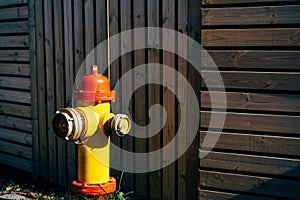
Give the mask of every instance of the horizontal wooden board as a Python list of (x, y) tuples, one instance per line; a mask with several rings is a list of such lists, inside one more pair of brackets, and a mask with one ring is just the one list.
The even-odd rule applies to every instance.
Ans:
[(28, 33), (29, 31), (29, 26), (27, 21), (21, 21), (19, 22), (4, 22), (0, 23), (0, 34), (19, 33)]
[(4, 153), (0, 152), (0, 163), (11, 166), (12, 167), (18, 168), (29, 172), (32, 172), (33, 167), (32, 164), (32, 160), (25, 159), (11, 155)]
[(0, 50), (0, 61), (18, 61), (29, 62), (29, 50)]
[(249, 7), (223, 8), (202, 8), (202, 26), (225, 25), (256, 25), (279, 24), (295, 24), (300, 23), (300, 5), (286, 5), (284, 6), (271, 6)]
[(202, 4), (205, 5), (210, 5), (227, 4), (242, 4), (246, 3), (244, 4), (255, 3), (259, 3), (276, 2), (297, 2), (300, 0), (250, 0), (252, 1), (246, 0), (202, 0)]
[(234, 47), (240, 47), (251, 46), (249, 47), (257, 46), (261, 47), (272, 46), (284, 46), (282, 47), (291, 46), (300, 46), (300, 28), (270, 28), (266, 29), (262, 28), (260, 29), (218, 29), (202, 30), (202, 38), (201, 42), (202, 46), (207, 47), (227, 46)]
[(0, 87), (12, 88), (19, 89), (30, 89), (31, 87), (31, 82), (30, 78), (11, 77), (9, 76), (0, 76)]
[(15, 75), (30, 76), (30, 65), (28, 64), (24, 64), (6, 63), (0, 63), (0, 74), (3, 75)]
[(4, 115), (0, 115), (0, 126), (9, 128), (13, 128), (21, 130), (30, 131), (32, 131), (32, 121), (27, 119), (23, 119), (15, 117), (8, 116)]
[(0, 153), (6, 153), (14, 155), (28, 159), (32, 159), (32, 150), (30, 146), (26, 146), (8, 142), (6, 141), (0, 140), (0, 147), (1, 145)]
[[(216, 138), (220, 135), (219, 139), (214, 148), (231, 150), (238, 151), (243, 151), (259, 153), (266, 153), (279, 155), (286, 156), (290, 155), (292, 156), (296, 156), (300, 157), (300, 150), (299, 146), (300, 142), (300, 138), (286, 137), (277, 136), (259, 135), (251, 134), (229, 133), (223, 131), (221, 135), (217, 132), (211, 132), (201, 131), (200, 138), (200, 147), (203, 142), (204, 138), (207, 136), (211, 137)], [(204, 148), (206, 146), (201, 146)]]
[[(221, 71), (222, 80), (226, 89), (244, 89), (265, 90), (272, 90), (295, 91), (300, 91), (300, 72), (243, 72), (227, 71), (222, 73)], [(215, 88), (221, 88), (221, 86), (217, 80), (209, 78), (214, 76), (221, 72), (208, 71), (202, 71), (201, 75), (202, 75), (201, 87), (205, 87), (210, 86), (210, 89)]]
[(300, 197), (300, 181), (288, 180), (283, 179), (254, 176), (235, 174), (200, 170), (200, 188), (202, 186), (206, 187), (217, 188), (235, 191), (241, 191), (246, 192), (250, 194), (260, 194), (276, 196), (284, 198), (299, 199)]
[(17, 102), (21, 103), (25, 103), (30, 104), (31, 102), (31, 93), (29, 92), (14, 91), (8, 90), (0, 89), (0, 100), (7, 101)]
[(5, 114), (17, 116), (31, 118), (31, 106), (28, 106), (16, 104), (1, 102), (0, 103), (0, 114)]
[[(286, 133), (295, 134), (295, 136), (300, 136), (300, 116), (278, 115), (262, 114), (240, 113), (227, 112), (225, 121), (224, 126), (225, 129), (237, 130), (260, 131), (274, 133)], [(201, 111), (201, 127), (208, 128), (210, 123), (211, 112), (207, 111)], [(219, 116), (224, 116), (224, 113), (218, 112), (214, 112), (217, 120)], [(221, 127), (210, 127), (213, 128), (223, 128)]]
[(25, 35), (23, 36), (0, 36), (0, 47), (6, 48), (9, 47), (28, 47), (29, 43), (29, 37)]
[(300, 159), (292, 159), (275, 157), (261, 156), (250, 155), (234, 153), (214, 152), (209, 152), (206, 157), (200, 159), (200, 167), (211, 168), (223, 170), (230, 170), (240, 172), (246, 172), (280, 176), (289, 177), (300, 178)]
[(28, 0), (1, 0), (0, 2), (0, 6), (9, 6), (13, 5), (24, 4), (28, 2)]
[[(231, 92), (227, 92), (226, 97), (227, 109), (250, 110), (268, 111), (272, 111), (277, 112), (277, 111), (284, 112), (295, 112), (300, 113), (300, 95), (296, 94), (281, 94), (253, 93)], [(211, 108), (211, 102), (210, 95), (214, 96), (220, 95), (224, 95), (223, 92), (215, 92), (201, 91), (201, 108)], [(214, 100), (221, 103), (222, 99), (217, 98)], [(221, 108), (218, 103), (216, 108)]]
[(211, 190), (200, 189), (199, 194), (199, 198), (202, 200), (273, 200), (273, 198), (260, 197), (248, 195), (242, 194), (237, 194), (226, 192), (213, 191)]
[(0, 139), (10, 140), (11, 141), (16, 142), (27, 145), (32, 145), (32, 135), (28, 133), (24, 133), (19, 131), (4, 129), (5, 128), (0, 128)]
[(18, 7), (4, 8), (0, 9), (0, 20), (14, 19), (18, 19), (27, 18), (28, 16), (28, 7), (26, 6), (22, 6)]
[[(216, 65), (221, 68), (228, 68), (245, 69), (250, 68), (265, 69), (263, 70), (270, 69), (298, 70), (300, 70), (300, 51), (269, 51), (247, 50), (207, 50), (208, 53)], [(212, 68), (208, 63), (203, 60), (203, 68)], [(204, 59), (207, 59), (207, 56), (203, 56)], [(203, 55), (207, 55), (207, 53), (203, 53)]]

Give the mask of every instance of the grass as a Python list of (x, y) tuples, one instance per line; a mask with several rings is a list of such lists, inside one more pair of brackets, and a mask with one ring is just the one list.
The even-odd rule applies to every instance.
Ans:
[[(0, 195), (9, 194), (15, 194), (23, 196), (30, 199), (43, 200), (93, 200), (97, 199), (95, 197), (79, 196), (71, 193), (69, 189), (64, 188), (50, 183), (42, 179), (32, 180), (31, 174), (15, 169), (13, 169), (4, 165), (0, 165)], [(123, 172), (120, 178), (118, 187), (116, 192), (108, 194), (108, 200), (128, 200), (132, 199), (130, 196), (133, 192), (126, 193), (122, 192), (123, 182), (122, 177), (123, 179)]]

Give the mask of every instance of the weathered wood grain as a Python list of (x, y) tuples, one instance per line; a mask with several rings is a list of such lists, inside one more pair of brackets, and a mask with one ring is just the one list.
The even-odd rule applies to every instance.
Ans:
[(29, 29), (29, 26), (28, 21), (20, 21), (18, 22), (6, 22), (0, 23), (0, 34), (19, 33), (28, 33)]
[(253, 47), (254, 46), (268, 47), (273, 46), (300, 46), (300, 28), (271, 28), (267, 29), (261, 28), (260, 29), (256, 28), (257, 29), (212, 29), (202, 30), (202, 45), (205, 47), (228, 46), (248, 47), (249, 46)]
[(29, 45), (29, 37), (25, 35), (26, 36), (1, 36), (0, 39), (0, 46), (3, 47), (7, 48), (8, 47), (28, 47)]
[(272, 6), (250, 7), (223, 8), (202, 8), (202, 25), (204, 26), (225, 25), (223, 26), (230, 25), (257, 25), (286, 24), (295, 24), (300, 23), (300, 5), (286, 5), (284, 6)]
[(16, 75), (29, 76), (30, 74), (30, 65), (28, 64), (22, 64), (6, 63), (0, 63), (0, 74), (3, 75)]
[(27, 106), (23, 105), (8, 103), (0, 102), (0, 114), (8, 115), (12, 115), (17, 116), (31, 118), (31, 106)]
[[(258, 111), (291, 112), (295, 112), (300, 113), (300, 95), (294, 94), (280, 94), (254, 93), (232, 92), (226, 92), (227, 105), (227, 109), (248, 110)], [(222, 94), (221, 92), (215, 92), (201, 91), (201, 108), (211, 108), (211, 103), (210, 94), (211, 96)], [(221, 102), (221, 99), (213, 99), (217, 102)], [(214, 108), (220, 108), (219, 104), (215, 104), (218, 106)]]
[(28, 7), (26, 6), (21, 6), (19, 7), (15, 7), (0, 9), (0, 20), (17, 19), (23, 19), (28, 17)]
[(16, 61), (29, 62), (29, 50), (0, 50), (0, 60), (3, 61)]
[(263, 174), (270, 175), (275, 175), (287, 177), (300, 178), (300, 170), (299, 159), (292, 159), (276, 157), (261, 156), (251, 155), (236, 153), (211, 152), (205, 157), (200, 160), (200, 168), (211, 168), (223, 170), (229, 170), (239, 172), (241, 173), (246, 172)]
[[(276, 136), (262, 135), (249, 134), (233, 133), (222, 132), (214, 148), (241, 151), (253, 152), (265, 154), (266, 153), (279, 155), (284, 156), (296, 156), (300, 157), (300, 151), (299, 144), (300, 140), (299, 138), (289, 137)], [(219, 132), (205, 131), (201, 131), (200, 138), (200, 146), (206, 136), (216, 137), (220, 134)]]
[(248, 195), (234, 193), (224, 192), (220, 192), (211, 190), (201, 189), (199, 192), (199, 198), (202, 200), (233, 200), (231, 199), (238, 200), (272, 200), (273, 198), (260, 197)]
[(10, 128), (19, 129), (17, 130), (31, 131), (32, 129), (32, 124), (31, 120), (18, 118), (17, 117), (13, 117), (4, 115), (0, 115), (0, 126)]
[(25, 4), (29, 1), (25, 0), (1, 0), (0, 5), (1, 6), (7, 6), (16, 5), (14, 6), (21, 4)]
[(22, 170), (24, 170), (28, 172), (32, 172), (32, 166), (33, 168), (32, 160), (25, 159), (11, 155), (10, 155), (6, 153), (0, 152), (0, 160), (7, 165), (12, 166), (10, 167), (22, 166)]
[[(237, 130), (261, 131), (265, 132), (276, 133), (281, 133), (285, 134), (286, 133), (295, 134), (295, 136), (299, 136), (300, 130), (300, 123), (299, 125), (300, 116), (281, 115), (261, 114), (239, 113), (227, 112), (225, 121), (224, 128), (228, 129)], [(209, 127), (211, 112), (207, 111), (201, 111), (201, 127)], [(216, 116), (218, 115), (218, 112), (215, 112)], [(221, 128), (219, 127), (210, 127), (213, 128)]]
[[(230, 89), (245, 89), (266, 90), (272, 90), (295, 91), (299, 91), (300, 87), (300, 73), (296, 72), (245, 72), (228, 71), (224, 72), (221, 72), (222, 79), (226, 89), (232, 88)], [(214, 74), (220, 72), (208, 71), (202, 71), (202, 76), (203, 78), (201, 82), (201, 87), (220, 88), (222, 87), (216, 80), (209, 78), (215, 75)]]
[(4, 153), (17, 156), (20, 157), (28, 159), (32, 159), (32, 150), (30, 146), (26, 146), (14, 143), (11, 143), (1, 140), (0, 139), (1, 153)]
[(249, 194), (262, 194), (276, 196), (283, 198), (290, 198), (295, 199), (300, 198), (300, 192), (299, 190), (300, 182), (295, 180), (288, 180), (284, 179), (254, 176), (235, 174), (226, 173), (218, 172), (214, 172), (202, 170), (200, 173), (200, 187), (202, 186), (216, 188), (247, 192)]
[(28, 133), (25, 133), (18, 131), (8, 129), (0, 128), (0, 138), (2, 139), (9, 140), (13, 142), (16, 142), (27, 145), (32, 145), (32, 134)]
[(0, 76), (0, 87), (12, 88), (13, 89), (24, 89), (29, 90), (31, 87), (30, 79), (28, 78), (11, 77), (7, 76)]
[[(256, 50), (209, 50), (207, 51), (215, 63), (217, 67), (224, 68), (233, 68), (237, 70), (250, 68), (257, 69), (270, 69), (293, 70), (300, 70), (300, 52), (298, 51), (271, 50), (270, 51)], [(208, 58), (203, 52), (203, 59), (202, 64), (203, 68), (211, 68), (211, 66), (204, 60)]]
[(276, 2), (274, 3), (279, 2), (296, 2), (299, 0), (250, 0), (252, 1), (244, 0), (202, 0), (202, 4), (205, 5), (210, 5), (227, 4), (242, 4), (246, 3), (244, 4), (253, 3), (259, 3)]
[[(159, 170), (149, 173), (149, 199), (153, 200), (158, 199), (162, 199), (162, 181), (161, 183), (162, 175), (162, 170)], [(161, 9), (159, 0), (155, 0), (151, 1), (148, 1), (147, 10), (147, 24), (151, 27), (155, 27), (159, 26), (159, 10)], [(155, 104), (160, 103), (160, 88), (151, 84), (148, 88), (148, 108)], [(149, 152), (153, 151), (157, 149), (161, 148), (161, 141), (160, 136), (161, 132), (149, 139)], [(159, 63), (160, 57), (159, 49), (158, 51), (153, 48), (148, 48), (148, 63)], [(155, 46), (160, 44), (160, 38), (158, 32), (150, 32), (149, 30), (148, 35), (149, 35), (148, 40), (148, 44)], [(157, 162), (162, 162), (162, 155), (158, 155), (155, 159), (149, 157), (149, 167), (156, 166)], [(151, 119), (152, 123), (161, 124), (162, 118), (161, 113), (157, 113)], [(148, 81), (152, 81), (156, 79), (156, 77), (153, 72), (153, 69), (148, 68)], [(149, 127), (149, 134), (153, 131)], [(149, 37), (151, 33), (154, 37)], [(159, 74), (159, 71), (155, 73)]]
[(0, 100), (4, 101), (8, 101), (21, 103), (25, 103), (30, 104), (31, 102), (31, 96), (30, 92), (26, 92), (16, 91), (0, 89)]

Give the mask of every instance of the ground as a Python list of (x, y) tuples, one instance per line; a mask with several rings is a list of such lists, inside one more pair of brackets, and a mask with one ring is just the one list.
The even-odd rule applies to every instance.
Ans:
[(11, 194), (20, 195), (25, 198), (32, 199), (72, 199), (72, 195), (68, 191), (66, 188), (60, 187), (54, 184), (50, 184), (49, 182), (44, 180), (40, 178), (33, 180), (31, 174), (11, 167), (4, 165), (0, 164), (0, 199), (2, 199), (6, 196), (9, 196), (4, 194)]
[[(49, 183), (48, 181), (38, 178), (34, 180), (31, 173), (25, 172), (21, 170), (4, 165), (0, 164), (0, 199), (9, 199), (28, 200), (32, 199), (45, 200), (70, 200), (85, 199), (87, 200), (92, 199), (96, 199), (92, 197), (80, 197), (71, 194), (68, 188), (61, 187), (57, 185)], [(132, 199), (128, 197), (132, 194), (124, 194), (122, 191), (118, 190), (109, 196), (107, 200), (127, 200)]]

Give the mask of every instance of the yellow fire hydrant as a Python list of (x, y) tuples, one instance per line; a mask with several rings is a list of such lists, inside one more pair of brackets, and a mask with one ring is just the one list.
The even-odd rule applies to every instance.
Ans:
[(82, 77), (79, 87), (79, 89), (73, 92), (73, 98), (78, 106), (74, 108), (64, 108), (56, 112), (52, 122), (53, 128), (55, 133), (58, 137), (63, 138), (68, 141), (76, 141), (78, 152), (78, 173), (77, 180), (72, 181), (71, 187), (71, 191), (78, 194), (104, 196), (115, 191), (116, 189), (116, 182), (115, 178), (109, 176), (110, 158), (110, 136), (114, 134), (120, 136), (127, 135), (131, 127), (130, 119), (125, 114), (116, 114), (110, 113), (110, 102), (115, 100), (115, 91), (111, 90), (109, 80), (104, 76), (98, 73), (98, 69), (96, 65), (94, 65), (91, 73)]

